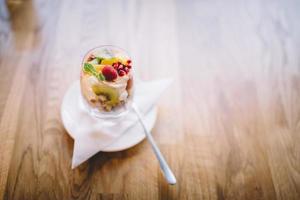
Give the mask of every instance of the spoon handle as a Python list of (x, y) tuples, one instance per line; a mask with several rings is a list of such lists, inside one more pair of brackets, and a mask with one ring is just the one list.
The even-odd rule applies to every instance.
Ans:
[(135, 103), (133, 103), (132, 106), (143, 128), (149, 143), (150, 143), (153, 150), (159, 162), (161, 170), (163, 171), (164, 176), (169, 184), (173, 185), (176, 184), (176, 179), (173, 173), (163, 156), (155, 142), (152, 136), (152, 135), (147, 129), (145, 125), (143, 117)]

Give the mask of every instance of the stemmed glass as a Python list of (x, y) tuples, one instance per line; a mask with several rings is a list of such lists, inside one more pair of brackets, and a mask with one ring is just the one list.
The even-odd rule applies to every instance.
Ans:
[(103, 46), (96, 47), (87, 52), (82, 61), (80, 79), (81, 93), (83, 98), (83, 102), (85, 106), (92, 115), (102, 119), (109, 118), (118, 118), (125, 115), (128, 111), (131, 105), (134, 92), (134, 72), (131, 60), (127, 52), (123, 49), (119, 47), (110, 45), (105, 45)]

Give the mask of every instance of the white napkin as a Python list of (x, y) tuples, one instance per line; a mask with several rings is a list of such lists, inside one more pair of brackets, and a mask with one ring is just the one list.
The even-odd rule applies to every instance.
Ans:
[[(84, 162), (99, 151), (103, 150), (117, 140), (121, 135), (126, 134), (126, 131), (138, 121), (137, 115), (131, 109), (126, 117), (119, 119), (109, 121), (107, 120), (103, 120), (93, 117), (82, 107), (80, 110), (80, 114), (77, 113), (69, 114), (68, 117), (72, 117), (71, 121), (85, 124), (84, 123), (84, 120), (94, 121), (92, 127), (85, 128), (84, 126), (78, 125), (78, 129), (72, 133), (72, 135), (75, 141), (74, 143), (74, 147), (72, 163), (72, 169)], [(134, 101), (137, 105), (143, 114), (146, 114), (157, 102), (162, 93), (163, 93), (173, 80), (169, 79), (163, 79), (161, 80), (152, 81), (146, 82), (141, 82), (137, 84), (135, 92)]]

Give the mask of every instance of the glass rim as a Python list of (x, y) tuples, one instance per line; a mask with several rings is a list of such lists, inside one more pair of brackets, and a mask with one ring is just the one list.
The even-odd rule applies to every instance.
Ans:
[(91, 52), (97, 49), (107, 47), (111, 47), (121, 50), (123, 53), (124, 51), (126, 55), (130, 60), (131, 58), (131, 57), (128, 52), (128, 50), (127, 52), (124, 48), (114, 45), (98, 45), (100, 46), (96, 46), (87, 51), (84, 55), (82, 59), (81, 66), (84, 64), (84, 61), (87, 55)]

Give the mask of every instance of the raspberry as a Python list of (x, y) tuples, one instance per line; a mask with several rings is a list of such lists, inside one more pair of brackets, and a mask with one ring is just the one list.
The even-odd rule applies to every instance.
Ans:
[(111, 81), (117, 78), (118, 75), (116, 70), (112, 67), (110, 66), (106, 66), (102, 69), (102, 73), (107, 81)]

